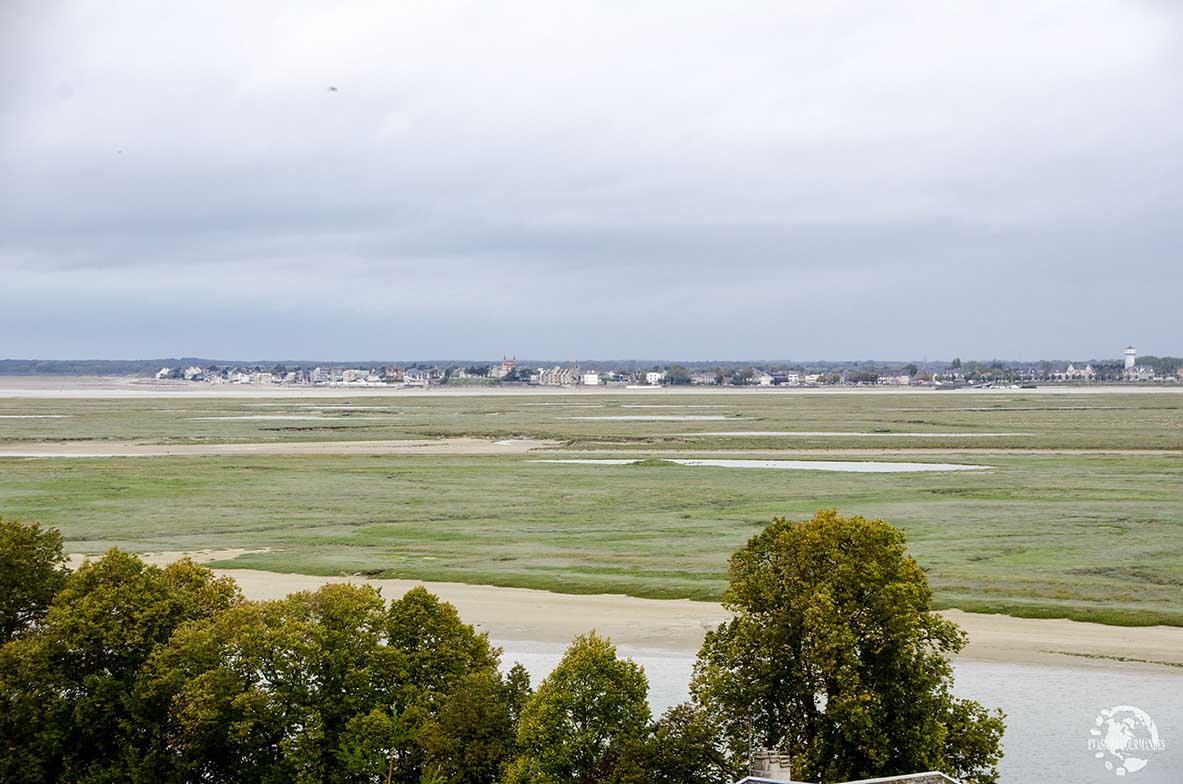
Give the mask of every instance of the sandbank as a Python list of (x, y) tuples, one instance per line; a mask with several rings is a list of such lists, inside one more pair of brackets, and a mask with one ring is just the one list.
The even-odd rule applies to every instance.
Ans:
[(528, 439), (493, 440), (470, 438), (429, 439), (378, 441), (345, 441), (154, 445), (126, 442), (48, 442), (24, 444), (19, 447), (0, 448), (0, 458), (100, 458), (125, 457), (216, 456), (291, 455), (491, 455), (524, 454), (533, 450), (553, 446), (559, 442)]

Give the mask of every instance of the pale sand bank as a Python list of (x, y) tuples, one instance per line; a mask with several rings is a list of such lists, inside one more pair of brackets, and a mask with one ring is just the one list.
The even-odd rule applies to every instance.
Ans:
[[(410, 580), (333, 577), (278, 573), (246, 569), (218, 569), (217, 574), (234, 578), (247, 598), (258, 600), (279, 599), (293, 592), (313, 590), (331, 582), (378, 586), (387, 599), (397, 598), (418, 584), (456, 606), (462, 617), (497, 640), (565, 644), (575, 636), (592, 629), (611, 637), (620, 646), (694, 656), (707, 631), (730, 617), (725, 609), (717, 603), (686, 600), (656, 600), (617, 595), (572, 595), (539, 590)], [(1065, 620), (1027, 619), (950, 610), (941, 613), (967, 631), (970, 643), (958, 658), (968, 660), (1099, 668), (1146, 668), (1183, 674), (1177, 667), (1183, 667), (1183, 627), (1122, 627)], [(186, 555), (199, 562), (230, 559), (255, 550), (213, 549), (188, 553), (170, 552), (141, 554), (145, 561), (162, 566)], [(71, 555), (71, 565), (76, 567), (84, 556)]]
[[(707, 631), (725, 620), (730, 614), (719, 604), (687, 600), (656, 600), (617, 595), (569, 595), (537, 590), (461, 584), (283, 574), (250, 570), (218, 570), (219, 574), (233, 576), (249, 599), (269, 599), (339, 581), (378, 586), (386, 598), (396, 598), (418, 584), (456, 606), (463, 618), (498, 640), (563, 644), (593, 628), (622, 646), (695, 655)], [(967, 631), (971, 641), (959, 658), (974, 660), (1104, 668), (1153, 666), (1157, 670), (1174, 670), (1163, 666), (1117, 661), (1121, 658), (1183, 665), (1183, 628), (1158, 626), (1130, 628), (1062, 620), (1025, 619), (950, 610), (942, 613)]]
[(489, 455), (524, 454), (536, 449), (554, 446), (559, 442), (525, 439), (512, 439), (496, 441), (472, 438), (444, 438), (392, 441), (293, 442), (222, 444), (149, 445), (123, 442), (48, 442), (22, 445), (18, 448), (0, 448), (0, 458), (98, 458), (121, 457), (213, 456), (296, 455)]
[[(165, 566), (186, 557), (197, 563), (205, 563), (213, 561), (233, 559), (245, 554), (269, 552), (271, 548), (248, 549), (244, 548), (212, 548), (192, 551), (164, 551), (135, 553), (139, 558), (146, 563), (159, 566)], [(95, 558), (100, 556), (93, 554), (70, 553), (67, 557), (67, 566), (71, 569), (76, 569), (88, 558)]]

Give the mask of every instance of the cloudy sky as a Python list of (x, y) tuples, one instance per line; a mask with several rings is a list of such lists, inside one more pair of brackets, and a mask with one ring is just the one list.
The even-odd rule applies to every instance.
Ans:
[(1183, 354), (1183, 5), (1175, 0), (1027, 0), (745, 3), (725, 2), (350, 2), (6, 0), (0, 14), (0, 357), (415, 358), (419, 357), (734, 358), (1106, 357), (1132, 341), (1146, 353)]

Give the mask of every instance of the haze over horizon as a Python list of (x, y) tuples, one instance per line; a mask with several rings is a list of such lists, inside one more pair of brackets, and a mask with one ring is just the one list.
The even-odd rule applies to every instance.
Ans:
[(1106, 358), (1132, 342), (1144, 354), (1180, 354), (1183, 226), (1183, 4), (1151, 0), (853, 3), (655, 3), (634, 7), (528, 2), (399, 5), (207, 1), (199, 6), (15, 0), (0, 14), (0, 356), (57, 359), (88, 357), (501, 357), (819, 357)]
[[(0, 357), (0, 374), (5, 373), (5, 363), (101, 363), (124, 364), (173, 362), (227, 365), (285, 364), (310, 367), (314, 364), (371, 366), (375, 364), (406, 364), (429, 363), (452, 364), (489, 364), (512, 358), (522, 367), (531, 367), (558, 364), (593, 364), (618, 363), (623, 365), (654, 366), (682, 363), (689, 365), (717, 364), (723, 366), (751, 364), (786, 365), (802, 365), (878, 363), (885, 365), (912, 363), (935, 366), (947, 364), (955, 359), (970, 362), (1037, 363), (1043, 361), (1105, 361), (1119, 363), (1124, 359), (1119, 355), (1098, 355), (1063, 357), (1036, 357), (965, 356), (947, 357), (868, 356), (858, 357), (760, 356), (743, 354), (709, 357), (669, 356), (609, 356), (563, 357), (556, 356), (524, 357), (508, 354), (492, 356), (469, 356), (391, 355), (322, 357), (290, 355), (260, 356), (208, 356), (184, 354), (151, 357)], [(1175, 357), (1183, 352), (1139, 352), (1138, 356)]]

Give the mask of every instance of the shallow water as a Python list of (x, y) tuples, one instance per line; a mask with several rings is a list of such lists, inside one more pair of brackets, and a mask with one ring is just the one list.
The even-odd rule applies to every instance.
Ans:
[(42, 414), (38, 415), (0, 415), (0, 419), (47, 419), (68, 418), (72, 418), (76, 415), (47, 415)]
[[(968, 661), (956, 663), (956, 695), (977, 700), (991, 708), (1000, 707), (1007, 713), (1006, 754), (1000, 766), (1002, 784), (1025, 784), (1029, 782), (1069, 782), (1085, 784), (1113, 781), (1116, 775), (1088, 749), (1088, 740), (1100, 710), (1126, 704), (1139, 707), (1153, 719), (1166, 748), (1150, 755), (1148, 766), (1121, 779), (1144, 784), (1178, 784), (1183, 781), (1183, 673), (1167, 669), (1064, 667)], [(693, 658), (685, 655), (620, 646), (618, 653), (643, 665), (650, 684), (650, 705), (655, 715), (687, 699)], [(503, 661), (507, 667), (518, 660), (528, 669), (535, 685), (559, 662), (565, 645), (516, 641), (497, 643), (504, 648)]]
[(834, 437), (871, 438), (876, 437), (889, 438), (893, 437), (932, 438), (955, 437), (959, 438), (980, 437), (984, 438), (1001, 437), (1035, 436), (1037, 433), (965, 433), (897, 432), (850, 432), (828, 431), (725, 431), (718, 432), (681, 433), (676, 435), (686, 437)]
[(402, 407), (380, 406), (365, 406), (344, 405), (340, 406), (310, 406), (310, 408), (323, 411), (402, 411)]
[(238, 421), (242, 420), (261, 421), (351, 421), (376, 419), (372, 417), (352, 417), (305, 415), (236, 415), (234, 416), (215, 416), (191, 417), (190, 419), (196, 421)]
[[(658, 458), (667, 462), (693, 467), (711, 467), (753, 469), (796, 470), (809, 470), (837, 472), (886, 473), (987, 470), (990, 466), (963, 464), (858, 461), (762, 460), (728, 459), (686, 459)], [(640, 463), (642, 459), (538, 459), (529, 462), (619, 466)]]
[(736, 421), (744, 418), (740, 417), (721, 415), (604, 415), (602, 416), (584, 416), (568, 417), (568, 419), (583, 421), (725, 421), (729, 420)]
[(656, 409), (679, 408), (714, 409), (727, 408), (728, 406), (721, 404), (621, 404), (619, 408), (626, 409)]

